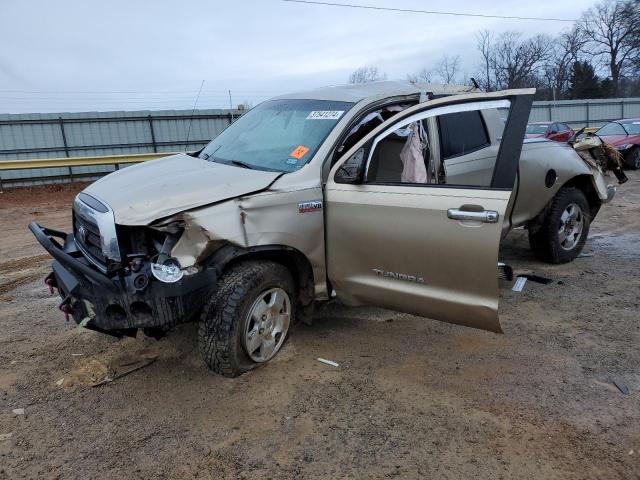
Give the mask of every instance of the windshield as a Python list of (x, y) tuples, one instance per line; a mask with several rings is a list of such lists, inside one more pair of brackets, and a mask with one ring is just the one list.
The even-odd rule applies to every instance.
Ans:
[(634, 120), (634, 121), (622, 123), (623, 126), (629, 135), (639, 135), (640, 133), (640, 120)]
[(545, 134), (549, 125), (547, 124), (528, 124), (526, 128), (526, 134)]
[(597, 130), (596, 134), (604, 136), (623, 135), (627, 135), (627, 132), (620, 123), (614, 122), (606, 124), (598, 130)]
[(332, 101), (289, 99), (267, 101), (252, 109), (231, 125), (205, 147), (198, 157), (206, 160), (235, 165), (240, 167), (274, 171), (291, 172), (299, 169), (309, 161), (337, 123), (354, 103)]

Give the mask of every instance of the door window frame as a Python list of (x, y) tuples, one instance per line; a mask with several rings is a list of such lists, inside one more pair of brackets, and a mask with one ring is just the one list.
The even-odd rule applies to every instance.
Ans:
[[(483, 190), (504, 189), (506, 188), (492, 188), (492, 186), (477, 186), (453, 184), (418, 183), (398, 182), (367, 182), (366, 180), (375, 149), (379, 143), (398, 129), (403, 128), (412, 123), (441, 115), (471, 111), (475, 111), (480, 112), (485, 109), (500, 108), (509, 107), (511, 110), (512, 99), (473, 99), (472, 101), (442, 106), (435, 106), (431, 109), (416, 113), (400, 121), (384, 130), (373, 139), (369, 149), (363, 175), (363, 185), (389, 185), (413, 187), (452, 188), (466, 188), (478, 190)], [(499, 152), (496, 155), (496, 162), (492, 176), (495, 174)], [(480, 114), (485, 130), (485, 134), (488, 136), (482, 115)], [(477, 108), (480, 104), (484, 108)]]
[(438, 130), (438, 138), (440, 149), (440, 159), (443, 163), (446, 160), (454, 159), (483, 149), (491, 146), (491, 140), (487, 126), (483, 115), (482, 114), (482, 110), (474, 110), (479, 114), (480, 121), (484, 131), (485, 137), (487, 141), (480, 145), (473, 148), (457, 154), (446, 157), (443, 155), (442, 150), (443, 141), (442, 140), (442, 130), (440, 126), (440, 122), (437, 118), (436, 122)]

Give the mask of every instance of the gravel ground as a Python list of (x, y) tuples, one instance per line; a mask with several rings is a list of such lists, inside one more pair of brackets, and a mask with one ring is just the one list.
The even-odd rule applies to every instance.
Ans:
[[(522, 293), (511, 292), (509, 283), (502, 284), (501, 315), (504, 336), (372, 308), (350, 309), (331, 303), (318, 312), (313, 326), (298, 325), (280, 355), (271, 364), (232, 380), (209, 373), (195, 352), (195, 326), (187, 324), (160, 341), (144, 338), (117, 340), (67, 324), (41, 283), (50, 262), (25, 228), (33, 218), (50, 227), (68, 228), (69, 206), (78, 186), (8, 191), (0, 195), (0, 410), (0, 479), (33, 478), (205, 478), (494, 478), (597, 479), (640, 478), (640, 312), (638, 299), (640, 259), (640, 173), (629, 172), (630, 180), (594, 222), (585, 252), (594, 254), (562, 266), (543, 265), (532, 258), (524, 230), (513, 231), (502, 247), (501, 257), (517, 270), (553, 278), (549, 286), (527, 282)], [(98, 387), (94, 383), (154, 360), (149, 366)], [(339, 362), (338, 369), (315, 361), (318, 356)], [(622, 394), (613, 382), (626, 384), (630, 393)], [(11, 412), (23, 407), (24, 416)]]

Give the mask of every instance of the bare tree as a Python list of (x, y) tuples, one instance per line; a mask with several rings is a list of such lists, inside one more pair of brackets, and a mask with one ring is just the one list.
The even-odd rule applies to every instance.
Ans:
[(640, 0), (631, 0), (627, 2), (623, 14), (625, 23), (625, 27), (631, 31), (629, 43), (636, 46), (635, 50), (631, 54), (631, 60), (633, 71), (636, 81), (640, 81)]
[(459, 55), (455, 55), (449, 56), (448, 54), (444, 54), (436, 65), (435, 72), (439, 79), (444, 84), (450, 84), (455, 83), (460, 71), (460, 59)]
[(432, 83), (432, 72), (424, 67), (422, 70), (415, 74), (407, 74), (407, 80), (411, 83)]
[(492, 45), (491, 64), (497, 88), (519, 88), (534, 84), (539, 70), (547, 59), (553, 43), (550, 38), (544, 35), (538, 35), (522, 40), (519, 32), (510, 31), (501, 33)]
[(357, 84), (378, 81), (386, 80), (387, 78), (386, 73), (380, 73), (377, 66), (364, 66), (357, 69), (351, 73), (348, 80), (350, 84)]
[(491, 91), (494, 84), (492, 75), (494, 62), (494, 51), (493, 47), (494, 39), (494, 34), (488, 30), (480, 31), (476, 36), (477, 42), (477, 49), (480, 51), (482, 59), (482, 74), (478, 76), (480, 86), (487, 91)]
[(237, 106), (237, 109), (241, 111), (247, 111), (253, 108), (254, 105), (252, 101), (248, 100), (244, 100), (242, 103)]
[(554, 41), (550, 50), (549, 57), (544, 67), (544, 78), (553, 100), (560, 99), (564, 97), (568, 92), (571, 75), (574, 63), (578, 61), (581, 53), (586, 43), (586, 39), (582, 31), (578, 28), (574, 28), (567, 32), (563, 33)]
[(606, 65), (611, 78), (614, 96), (619, 93), (620, 79), (628, 74), (640, 47), (640, 38), (633, 34), (637, 27), (637, 17), (635, 23), (632, 19), (638, 15), (633, 7), (638, 2), (619, 0), (605, 0), (589, 10), (582, 16), (579, 26), (589, 41), (591, 47), (589, 51), (592, 56)]

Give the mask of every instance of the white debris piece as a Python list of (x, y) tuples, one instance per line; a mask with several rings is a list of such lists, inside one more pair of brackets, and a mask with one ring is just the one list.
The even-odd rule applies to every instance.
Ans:
[(330, 360), (325, 359), (321, 358), (317, 358), (317, 362), (318, 361), (325, 364), (336, 367), (339, 367), (339, 364)]
[(516, 281), (513, 286), (512, 290), (516, 292), (521, 292), (528, 278), (524, 277), (518, 277)]
[(13, 409), (12, 412), (16, 415), (24, 415), (25, 413), (25, 409), (23, 408), (16, 408), (18, 409)]
[(56, 385), (58, 386), (62, 386), (64, 382), (64, 378), (62, 378), (57, 381), (56, 380)]

